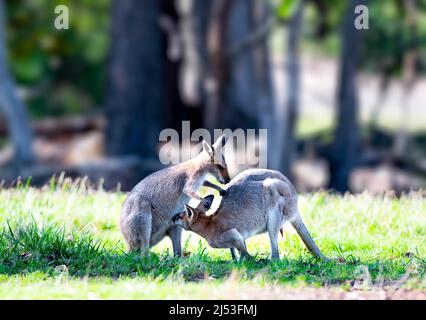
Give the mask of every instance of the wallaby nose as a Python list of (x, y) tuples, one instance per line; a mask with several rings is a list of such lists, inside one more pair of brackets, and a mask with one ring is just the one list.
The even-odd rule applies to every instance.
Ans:
[(179, 218), (179, 213), (175, 215), (172, 217), (172, 222), (175, 223), (176, 223), (176, 222)]
[(224, 169), (220, 171), (220, 175), (222, 179), (221, 183), (222, 183), (226, 184), (230, 182), (231, 179), (230, 178), (227, 168), (224, 168)]

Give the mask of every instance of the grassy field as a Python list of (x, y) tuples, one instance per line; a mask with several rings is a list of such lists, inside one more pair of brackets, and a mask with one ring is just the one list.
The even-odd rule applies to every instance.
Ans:
[(24, 185), (15, 189), (1, 189), (0, 196), (0, 299), (29, 298), (42, 299), (47, 298), (118, 299), (153, 298), (216, 298), (257, 299), (306, 298), (345, 299), (368, 298), (426, 298), (426, 201), (424, 192), (414, 192), (399, 198), (388, 196), (355, 195), (336, 196), (322, 192), (300, 196), (299, 204), (304, 220), (324, 254), (334, 259), (329, 262), (318, 262), (311, 257), (296, 234), (289, 226), (280, 242), (281, 261), (269, 261), (269, 238), (263, 235), (248, 240), (248, 249), (255, 257), (255, 261), (232, 262), (228, 250), (212, 250), (201, 238), (191, 233), (184, 233), (184, 258), (172, 258), (170, 241), (166, 239), (154, 248), (150, 259), (123, 252), (125, 247), (118, 228), (119, 208), (126, 195), (120, 192), (109, 193), (97, 188), (86, 189), (84, 182), (61, 181), (37, 190)]

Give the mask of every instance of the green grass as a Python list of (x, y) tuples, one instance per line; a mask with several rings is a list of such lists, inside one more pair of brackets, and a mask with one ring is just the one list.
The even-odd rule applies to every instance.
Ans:
[(232, 262), (228, 251), (209, 248), (204, 240), (191, 233), (184, 233), (185, 258), (173, 258), (170, 241), (166, 239), (153, 249), (150, 259), (133, 254), (127, 254), (118, 228), (119, 210), (125, 194), (119, 192), (109, 193), (102, 190), (84, 187), (84, 181), (71, 182), (63, 179), (40, 190), (22, 185), (18, 189), (0, 189), (0, 298), (238, 298), (280, 297), (280, 293), (291, 288), (323, 287), (350, 290), (364, 278), (364, 289), (397, 285), (409, 290), (426, 291), (426, 201), (423, 192), (414, 192), (399, 198), (363, 194), (339, 196), (321, 192), (301, 196), (299, 205), (305, 222), (324, 254), (335, 259), (329, 262), (320, 262), (313, 259), (290, 226), (280, 242), (281, 260), (270, 262), (269, 257), (269, 240), (265, 234), (247, 241), (249, 251), (256, 257), (254, 261)]

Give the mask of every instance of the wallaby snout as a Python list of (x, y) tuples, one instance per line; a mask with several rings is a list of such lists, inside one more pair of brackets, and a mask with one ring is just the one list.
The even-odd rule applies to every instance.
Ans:
[(185, 214), (185, 212), (179, 212), (181, 213), (176, 213), (178, 214), (174, 215), (172, 219), (173, 223), (177, 223), (177, 220), (178, 222), (181, 218), (182, 220)]
[(224, 181), (220, 183), (227, 184), (231, 181), (228, 170), (227, 168), (222, 167), (218, 169), (221, 171), (219, 171), (221, 176), (223, 177)]

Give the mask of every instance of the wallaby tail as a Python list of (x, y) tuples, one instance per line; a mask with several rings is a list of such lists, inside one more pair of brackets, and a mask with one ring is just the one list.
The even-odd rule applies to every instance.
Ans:
[(316, 258), (321, 259), (326, 259), (326, 257), (322, 254), (320, 250), (317, 246), (302, 220), (301, 216), (297, 216), (291, 223), (302, 240), (308, 249)]

